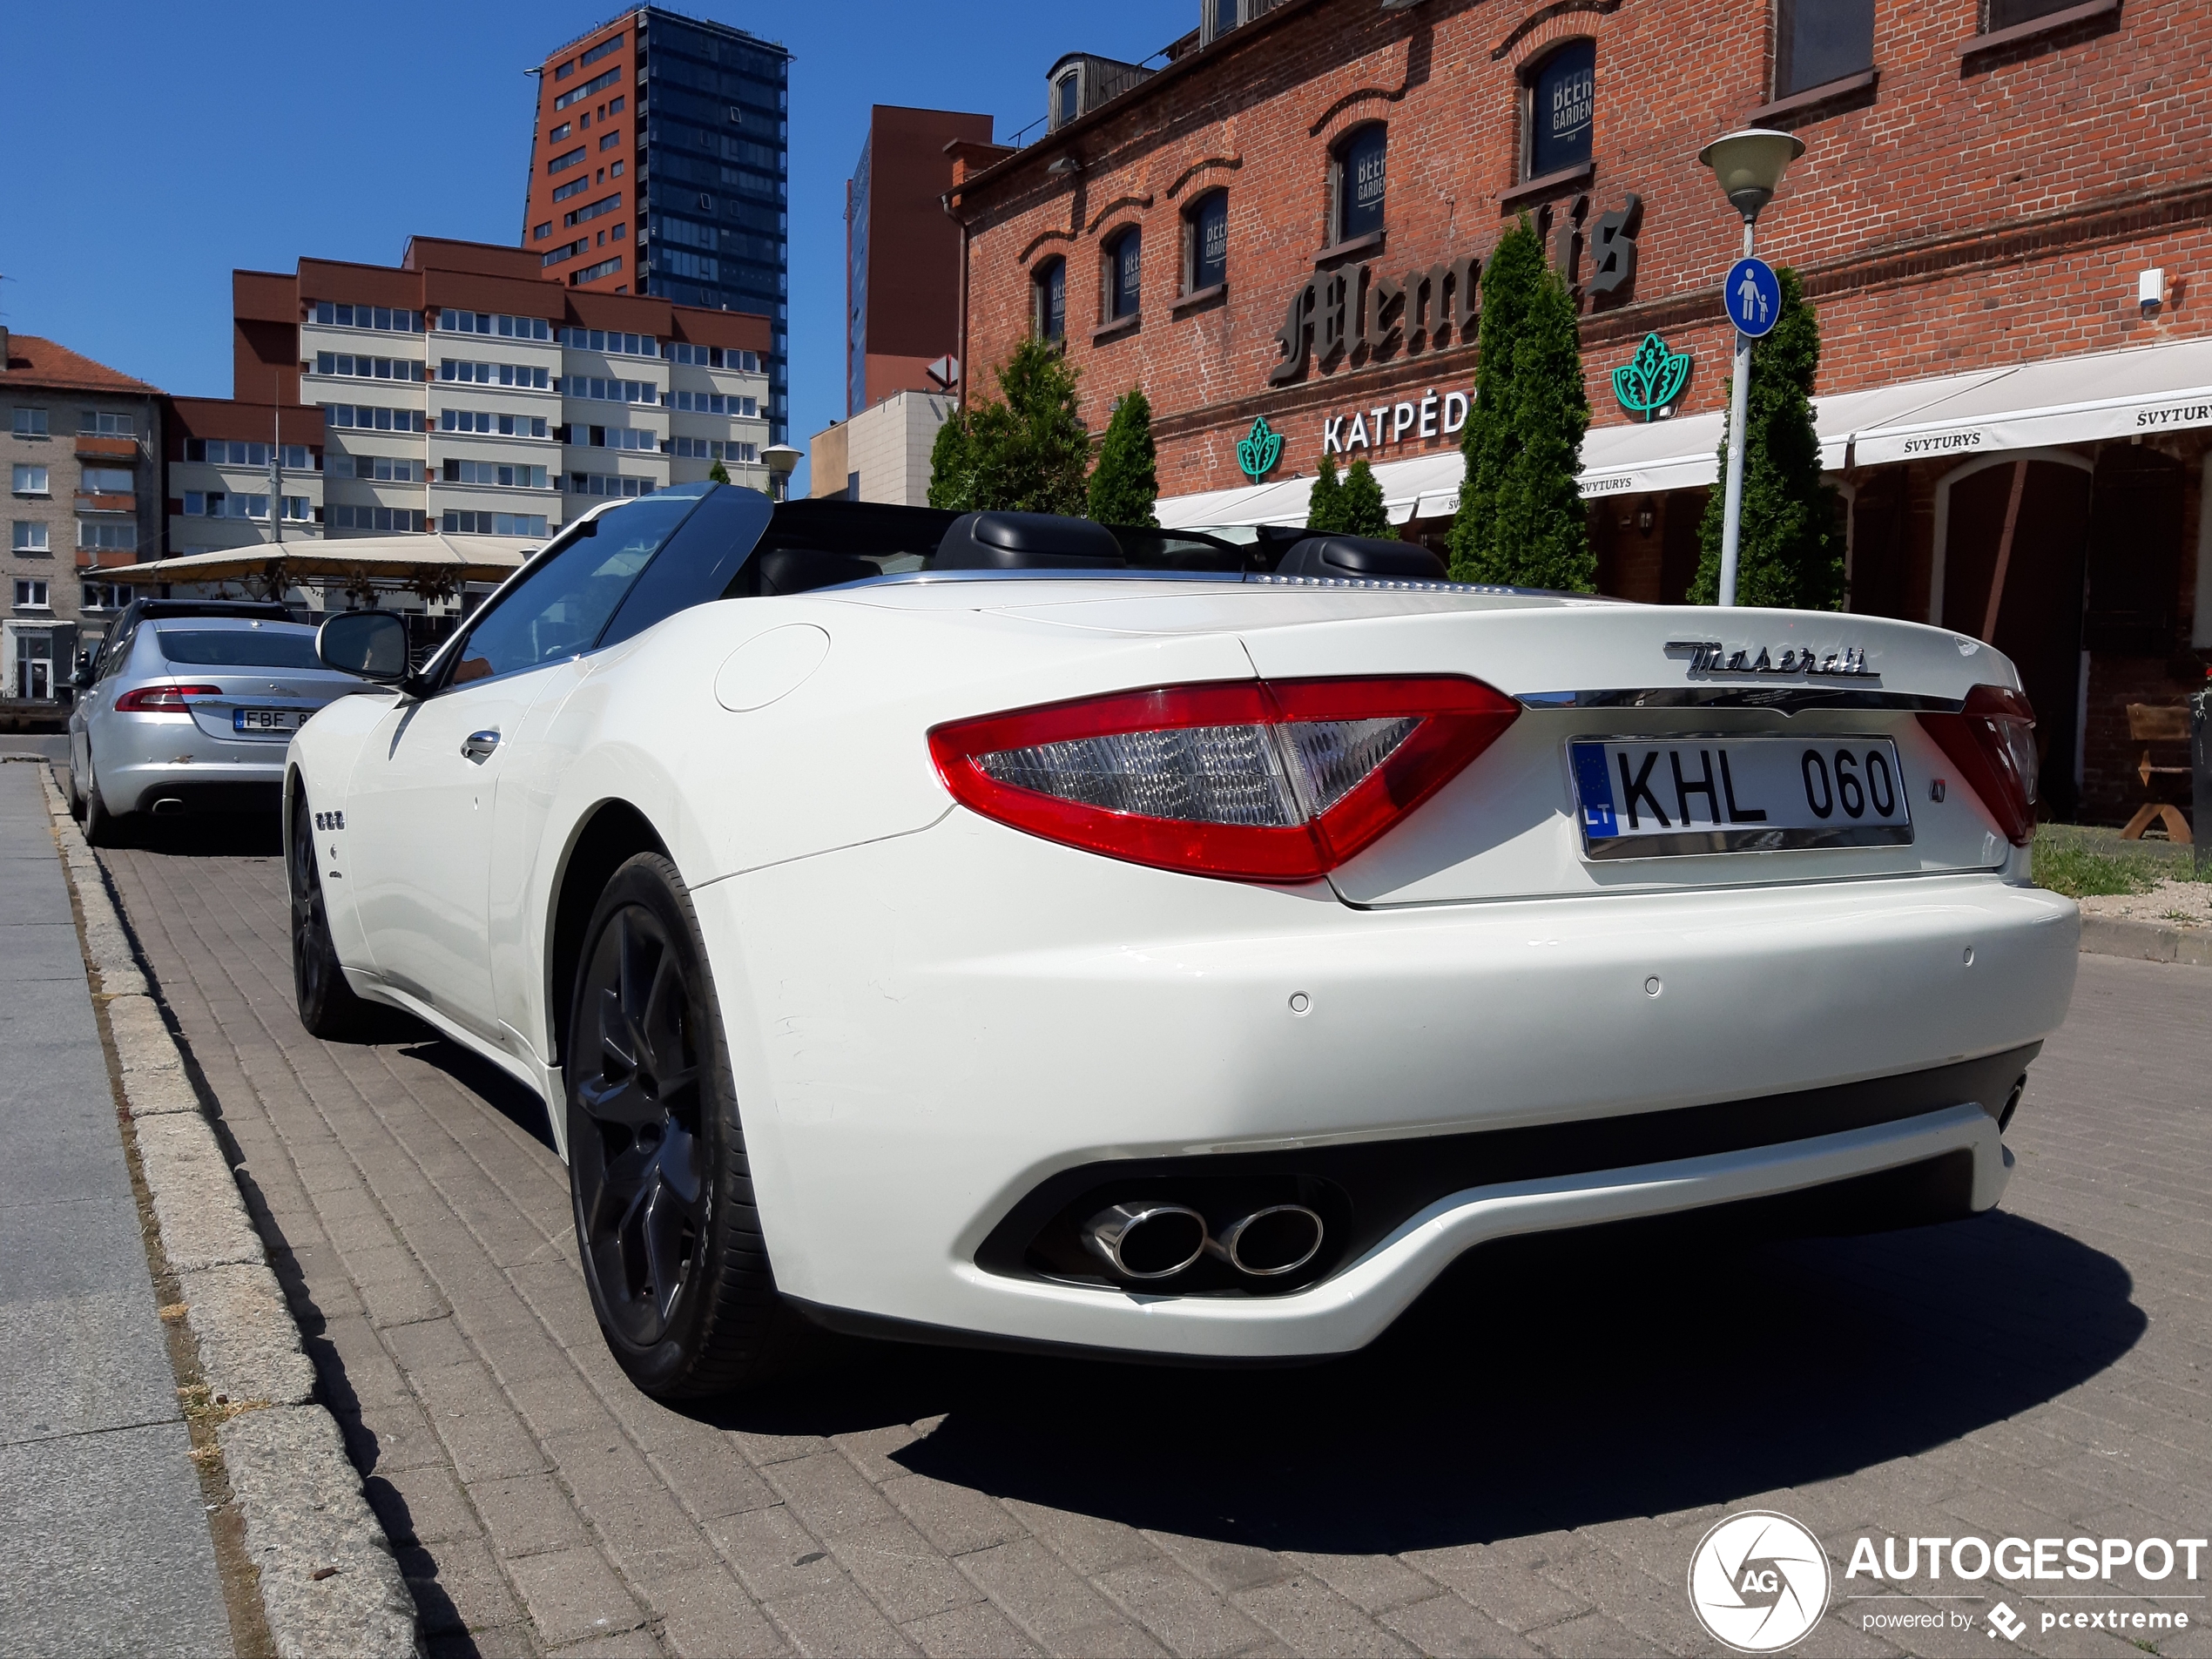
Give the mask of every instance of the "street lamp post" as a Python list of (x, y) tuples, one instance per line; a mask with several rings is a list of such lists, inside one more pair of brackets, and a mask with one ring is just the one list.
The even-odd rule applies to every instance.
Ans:
[(786, 498), (789, 478), (803, 456), (801, 451), (788, 444), (774, 444), (765, 449), (760, 456), (771, 474), (772, 498), (779, 502)]
[[(1699, 152), (1698, 161), (1711, 169), (1724, 195), (1743, 217), (1743, 257), (1753, 256), (1755, 219), (1774, 194), (1789, 164), (1804, 152), (1804, 144), (1792, 134), (1756, 128), (1739, 131), (1715, 141)], [(1753, 338), (1738, 327), (1734, 349), (1723, 540), (1718, 600), (1721, 606), (1735, 605), (1738, 568), (1743, 462)]]

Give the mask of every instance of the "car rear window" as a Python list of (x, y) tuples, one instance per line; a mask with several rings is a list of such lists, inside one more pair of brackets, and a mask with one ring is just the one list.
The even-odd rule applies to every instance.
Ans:
[(312, 633), (278, 632), (256, 630), (182, 630), (165, 628), (156, 631), (160, 653), (172, 663), (198, 665), (304, 670), (321, 669)]

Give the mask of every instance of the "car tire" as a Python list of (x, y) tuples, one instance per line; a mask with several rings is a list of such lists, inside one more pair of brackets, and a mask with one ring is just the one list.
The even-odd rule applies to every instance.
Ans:
[(100, 790), (96, 767), (91, 762), (88, 748), (83, 822), (84, 839), (93, 847), (111, 847), (118, 843), (120, 826), (118, 817), (108, 809)]
[(619, 867), (602, 894), (589, 923), (572, 995), (564, 1078), (572, 1201), (577, 1238), (593, 1307), (614, 1357), (644, 1393), (668, 1400), (753, 1386), (787, 1370), (805, 1340), (805, 1323), (778, 1295), (752, 1186), (733, 1075), (702, 934), (691, 899), (672, 862), (657, 854), (639, 854)]
[(72, 818), (81, 822), (86, 816), (87, 804), (79, 769), (72, 758), (69, 773), (69, 786), (67, 793), (68, 806)]
[(315, 850), (313, 822), (304, 790), (295, 792), (287, 858), (292, 958), (296, 1007), (302, 1026), (313, 1036), (333, 1042), (361, 1041), (371, 1034), (378, 1012), (356, 995), (346, 979), (332, 939)]

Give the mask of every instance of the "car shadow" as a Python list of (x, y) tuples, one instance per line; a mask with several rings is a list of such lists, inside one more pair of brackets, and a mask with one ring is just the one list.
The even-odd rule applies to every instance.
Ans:
[(112, 844), (160, 855), (184, 857), (274, 858), (282, 856), (282, 828), (278, 813), (196, 813), (158, 817), (138, 813), (114, 821)]
[(2120, 1262), (2033, 1222), (1995, 1212), (1946, 1226), (1855, 1238), (1743, 1244), (1637, 1224), (1564, 1238), (1505, 1241), (1472, 1252), (1367, 1351), (1312, 1368), (1229, 1371), (1158, 1367), (856, 1344), (784, 1394), (717, 1402), (699, 1414), (722, 1426), (786, 1433), (846, 1432), (942, 1417), (927, 1435), (892, 1455), (911, 1471), (988, 1494), (1190, 1536), (1325, 1553), (1398, 1553), (1667, 1513), (1827, 1480), (1928, 1450), (2054, 1398), (2115, 1362), (2147, 1328)]
[(399, 1049), (406, 1057), (438, 1069), (550, 1150), (557, 1152), (546, 1105), (537, 1094), (497, 1066), (435, 1031), (420, 1021), (394, 1013), (413, 1029)]

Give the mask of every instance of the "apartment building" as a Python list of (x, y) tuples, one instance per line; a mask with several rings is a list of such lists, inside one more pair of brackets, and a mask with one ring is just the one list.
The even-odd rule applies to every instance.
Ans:
[(7, 609), (0, 622), (0, 709), (18, 718), (60, 705), (77, 649), (97, 640), (131, 594), (101, 575), (105, 569), (134, 562), (159, 537), (158, 461), (163, 430), (159, 390), (42, 337), (13, 334), (0, 326), (0, 415), (8, 476)]
[(323, 534), (323, 415), (320, 408), (174, 396), (168, 399), (164, 455), (172, 507), (165, 557), (226, 550), (277, 539), (307, 539)]
[(703, 479), (718, 462), (732, 482), (766, 490), (768, 319), (549, 283), (527, 250), (417, 236), (396, 268), (303, 258), (292, 273), (234, 272), (234, 401), (181, 410), (168, 488), (172, 548), (178, 553), (235, 545), (236, 525), (257, 523), (236, 501), (246, 481), (218, 473), (234, 461), (266, 479), (270, 443), (280, 445), (286, 533), (375, 536), (424, 531), (542, 537), (596, 502)]
[(685, 306), (759, 314), (768, 320), (766, 411), (772, 442), (783, 442), (787, 415), (788, 51), (740, 30), (648, 6), (624, 11), (555, 50), (540, 67), (522, 241), (545, 275), (586, 293), (657, 297)]

